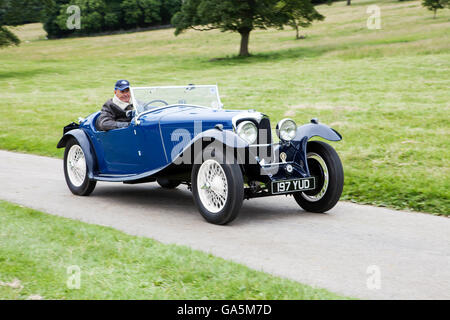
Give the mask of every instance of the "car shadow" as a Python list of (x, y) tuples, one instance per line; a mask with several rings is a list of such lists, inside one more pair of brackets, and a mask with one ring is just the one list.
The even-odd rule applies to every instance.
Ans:
[(267, 205), (267, 201), (261, 201), (262, 199), (254, 198), (256, 199), (245, 200), (242, 207), (240, 216), (230, 224), (237, 225), (251, 223), (265, 223), (268, 221), (285, 221), (283, 222), (301, 221), (300, 218), (302, 219), (308, 217), (314, 217), (318, 215), (317, 213), (306, 212), (295, 203), (291, 206), (284, 206), (281, 208), (277, 205), (280, 203), (274, 199), (279, 199), (283, 196), (266, 197), (265, 199), (272, 199), (276, 201), (271, 201), (271, 206)]
[(92, 196), (105, 198), (110, 197), (115, 201), (115, 199), (136, 201), (140, 204), (151, 204), (155, 205), (162, 204), (175, 204), (180, 202), (184, 204), (191, 203), (192, 207), (194, 207), (191, 194), (190, 192), (181, 186), (174, 189), (164, 189), (154, 184), (130, 185), (112, 186), (104, 184), (97, 187), (92, 194)]
[[(128, 203), (143, 207), (147, 206), (154, 209), (163, 208), (184, 215), (200, 215), (194, 203), (191, 192), (184, 186), (180, 186), (175, 189), (164, 189), (153, 183), (152, 184), (128, 185), (115, 186), (107, 184), (97, 186), (91, 197), (107, 199), (109, 203), (113, 204), (121, 205)], [(228, 225), (240, 225), (265, 223), (268, 221), (278, 221), (282, 220), (289, 221), (303, 217), (321, 216), (321, 214), (307, 212), (301, 209), (296, 203), (291, 206), (284, 205), (280, 208), (278, 201), (271, 201), (269, 206), (266, 199), (275, 199), (275, 197), (267, 198), (244, 200), (239, 217)]]

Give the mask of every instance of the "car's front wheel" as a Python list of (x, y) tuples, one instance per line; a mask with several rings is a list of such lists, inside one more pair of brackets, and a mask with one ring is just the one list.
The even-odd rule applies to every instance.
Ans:
[(78, 142), (75, 138), (71, 138), (67, 143), (65, 148), (64, 159), (64, 169), (65, 179), (68, 186), (70, 190), (73, 194), (83, 196), (87, 196), (92, 193), (96, 185), (96, 181), (88, 179), (88, 173), (86, 159), (83, 150)]
[(308, 166), (311, 176), (315, 176), (315, 189), (303, 192), (294, 193), (294, 197), (297, 202), (305, 211), (322, 213), (327, 211), (334, 207), (340, 198), (343, 189), (344, 177), (342, 164), (338, 155), (334, 149), (327, 143), (320, 141), (310, 141), (307, 145), (307, 156)]
[(223, 157), (209, 157), (200, 164), (195, 164), (192, 169), (191, 180), (194, 201), (201, 214), (208, 222), (221, 225), (226, 224), (234, 220), (238, 215), (241, 208), (244, 196), (244, 185), (242, 172), (238, 164), (231, 164), (223, 163), (218, 159), (223, 159)]

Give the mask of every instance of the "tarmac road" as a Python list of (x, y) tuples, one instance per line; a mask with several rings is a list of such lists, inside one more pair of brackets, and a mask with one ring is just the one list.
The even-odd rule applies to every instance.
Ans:
[(406, 212), (342, 202), (326, 214), (315, 214), (302, 211), (292, 197), (280, 196), (255, 199), (245, 201), (239, 218), (227, 226), (212, 225), (203, 220), (194, 205), (190, 191), (183, 185), (174, 190), (163, 190), (156, 183), (136, 185), (126, 185), (119, 183), (99, 183), (90, 197), (79, 197), (71, 194), (65, 183), (62, 160), (12, 152), (0, 151), (0, 199), (16, 203), (52, 214), (119, 229), (129, 234), (150, 237), (164, 243), (181, 244), (241, 263), (247, 266), (352, 297), (372, 299), (450, 299), (450, 219), (427, 214)]

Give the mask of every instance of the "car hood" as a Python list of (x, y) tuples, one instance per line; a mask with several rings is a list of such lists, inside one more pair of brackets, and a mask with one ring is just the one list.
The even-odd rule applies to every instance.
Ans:
[(159, 121), (160, 128), (163, 141), (169, 160), (173, 161), (174, 155), (172, 151), (173, 148), (180, 150), (189, 145), (192, 139), (201, 133), (213, 128), (219, 124), (223, 125), (223, 130), (233, 130), (233, 122), (238, 119), (247, 118), (259, 118), (262, 114), (258, 112), (251, 112), (244, 110), (234, 110), (212, 109), (197, 107), (190, 107), (185, 106), (181, 107), (169, 108), (162, 112)]
[(177, 127), (192, 127), (196, 122), (196, 126), (200, 124), (205, 128), (202, 131), (212, 128), (218, 124), (222, 124), (225, 129), (232, 129), (232, 121), (234, 116), (247, 111), (239, 110), (234, 110), (212, 109), (196, 107), (185, 107), (183, 108), (173, 108), (169, 111), (161, 115), (160, 122), (161, 129), (168, 127), (172, 128)]

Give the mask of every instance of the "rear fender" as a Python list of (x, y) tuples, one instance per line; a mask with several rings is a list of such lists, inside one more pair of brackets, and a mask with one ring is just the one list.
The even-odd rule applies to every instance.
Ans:
[(74, 137), (78, 141), (85, 155), (86, 162), (88, 171), (88, 175), (89, 179), (93, 179), (96, 161), (95, 152), (92, 147), (92, 146), (88, 137), (84, 131), (80, 129), (75, 129), (67, 132), (63, 136), (57, 144), (57, 148), (65, 148), (69, 139)]

